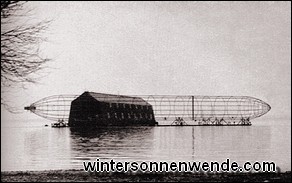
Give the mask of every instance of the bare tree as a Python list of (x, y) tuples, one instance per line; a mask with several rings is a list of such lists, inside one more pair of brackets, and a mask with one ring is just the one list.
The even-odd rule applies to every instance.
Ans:
[[(39, 43), (45, 40), (42, 34), (47, 28), (50, 22), (51, 21), (44, 21), (31, 25), (27, 24), (21, 25), (14, 20), (22, 16), (27, 16), (23, 12), (24, 4), (27, 2), (19, 1), (1, 1), (1, 95), (5, 92), (4, 88), (17, 87), (24, 87), (28, 83), (36, 83), (36, 78), (34, 74), (38, 71), (44, 68), (45, 64), (49, 61), (49, 59), (40, 57)], [(1, 104), (6, 105), (4, 97), (1, 96)]]

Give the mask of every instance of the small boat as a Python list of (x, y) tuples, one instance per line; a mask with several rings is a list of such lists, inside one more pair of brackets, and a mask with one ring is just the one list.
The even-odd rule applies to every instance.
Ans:
[(58, 122), (54, 123), (51, 124), (51, 127), (59, 128), (63, 127), (67, 127), (69, 125), (63, 120), (58, 120)]

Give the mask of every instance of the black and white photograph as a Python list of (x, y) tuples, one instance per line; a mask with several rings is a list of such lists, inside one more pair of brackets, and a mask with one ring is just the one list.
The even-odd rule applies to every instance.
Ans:
[(291, 1), (1, 1), (1, 182), (186, 182), (291, 182)]

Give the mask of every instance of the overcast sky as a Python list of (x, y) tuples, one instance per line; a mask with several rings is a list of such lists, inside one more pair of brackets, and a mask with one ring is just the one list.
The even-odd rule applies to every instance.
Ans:
[[(266, 115), (275, 116), (286, 116), (291, 117), (291, 2), (82, 2), (78, 2), (28, 2), (26, 7), (33, 8), (31, 21), (41, 21), (47, 19), (53, 19), (52, 23), (45, 35), (49, 41), (40, 45), (43, 55), (53, 59), (45, 73), (45, 77), (38, 81), (42, 84), (34, 85), (28, 85), (26, 90), (21, 89), (8, 95), (19, 109), (49, 95), (64, 94), (80, 94), (87, 90), (96, 92), (131, 95), (163, 94), (184, 95), (240, 95), (256, 97), (270, 104), (273, 109)], [(1, 108), (1, 112), (5, 117), (19, 118), (24, 116), (29, 119), (37, 116), (26, 111), (19, 115), (10, 115)]]

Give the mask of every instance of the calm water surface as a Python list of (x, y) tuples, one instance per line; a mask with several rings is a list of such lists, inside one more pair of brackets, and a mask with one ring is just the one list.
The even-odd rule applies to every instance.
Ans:
[(39, 170), (62, 169), (83, 169), (82, 162), (90, 160), (95, 161), (97, 157), (103, 160), (108, 160), (113, 159), (122, 161), (126, 160), (133, 161), (151, 160), (179, 161), (217, 161), (221, 162), (228, 158), (232, 161), (236, 161), (241, 164), (246, 161), (273, 161), (284, 171), (291, 170), (291, 120), (263, 121), (254, 121), (252, 126), (205, 126), (183, 127), (152, 127), (106, 128), (95, 130), (82, 130), (71, 128), (59, 128), (43, 127), (49, 122), (41, 121), (5, 123), (1, 129), (1, 171), (16, 170)]

